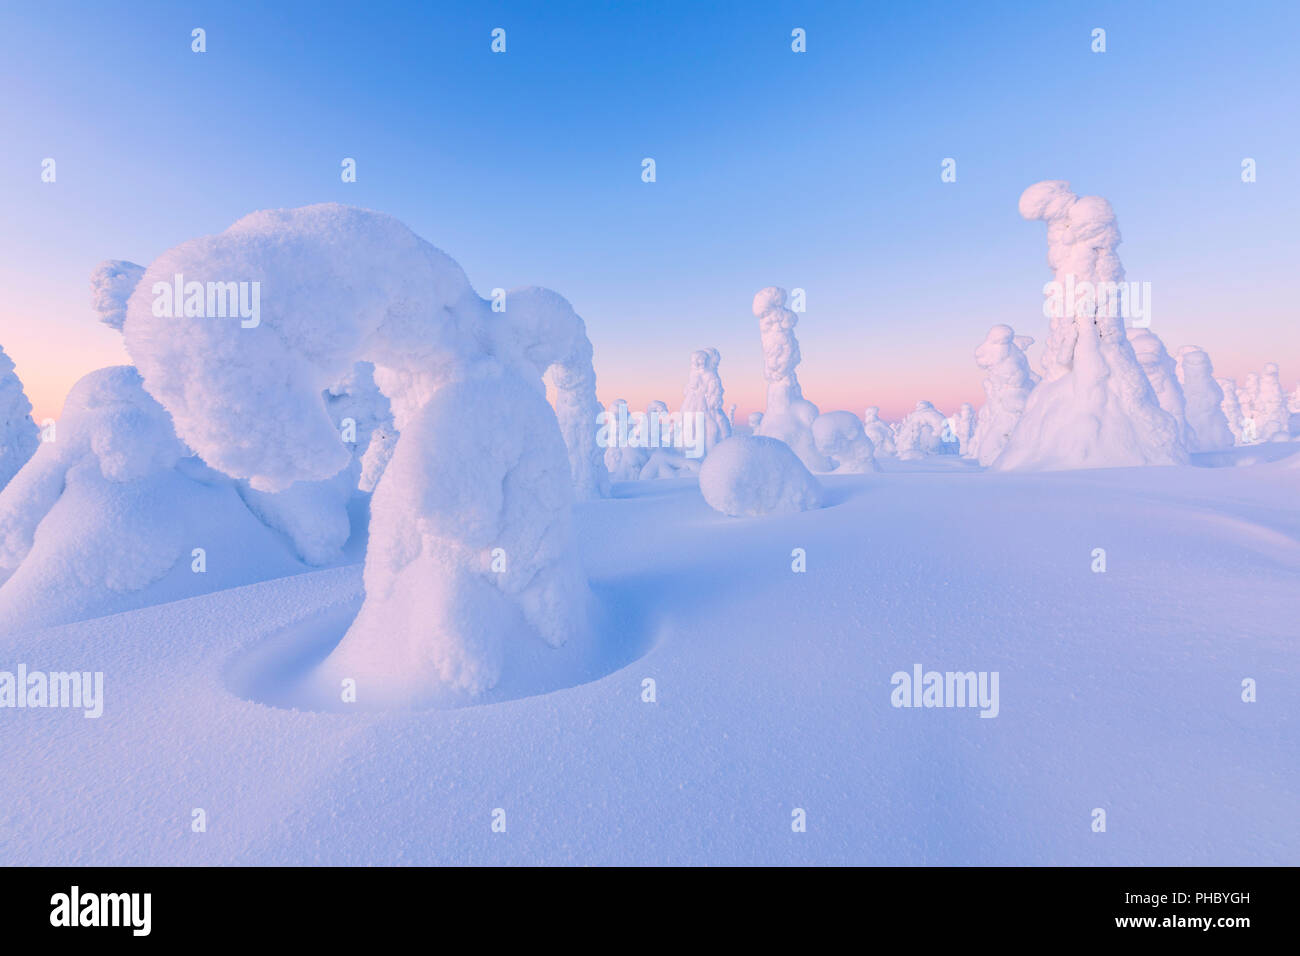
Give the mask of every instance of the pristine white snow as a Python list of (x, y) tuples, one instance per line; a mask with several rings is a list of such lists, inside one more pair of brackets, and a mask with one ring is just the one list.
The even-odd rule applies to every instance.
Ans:
[(14, 363), (0, 347), (0, 491), (4, 488), (13, 477), (32, 456), (40, 443), (39, 431), (31, 416), (32, 407), (24, 392), (22, 384), (16, 373)]
[(1197, 452), (1222, 451), (1233, 447), (1240, 427), (1240, 412), (1236, 412), (1237, 430), (1232, 429), (1225, 411), (1226, 394), (1219, 382), (1215, 379), (1211, 359), (1206, 351), (1196, 346), (1182, 346), (1179, 351), (1177, 363), (1177, 375), (1185, 397), (1187, 422), (1192, 441), (1188, 449)]
[(726, 515), (744, 517), (802, 511), (820, 507), (824, 498), (821, 486), (786, 443), (763, 436), (734, 436), (718, 445), (702, 464), (699, 475), (699, 489), (704, 499), (712, 508)]
[[(1099, 307), (1099, 302), (1078, 302), (1073, 312), (1060, 301), (1052, 311), (1051, 324), (1043, 355), (1044, 380), (1032, 389), (1019, 422), (993, 468), (1044, 470), (1186, 463), (1189, 458), (1177, 422), (1161, 408), (1124, 332), (1122, 317)], [(1115, 250), (1121, 239), (1112, 206), (1101, 197), (1077, 197), (1063, 181), (1044, 181), (1027, 188), (1020, 198), (1019, 209), (1025, 219), (1045, 221), (1048, 231), (1048, 261), (1059, 289), (1088, 284), (1118, 283), (1125, 276)]]
[[(454, 261), (387, 215), (331, 204), (253, 213), (220, 234), (185, 242), (154, 260), (128, 303), (124, 339), (150, 393), (171, 413), (177, 432), (207, 463), (261, 491), (282, 491), (297, 482), (329, 479), (354, 461), (321, 396), (361, 361), (371, 362), (401, 436), (373, 493), (365, 574), (366, 600), (343, 641), (319, 670), (319, 692), (337, 694), (343, 681), (354, 681), (361, 698), (422, 706), (460, 704), (497, 684), (517, 646), (533, 640), (556, 646), (587, 631), (588, 597), (570, 526), (574, 492), (568, 453), (537, 369), (558, 360), (556, 323), (576, 338), (578, 324), (552, 299), (531, 310), (527, 291), (515, 296), (522, 322), (492, 312)], [(152, 295), (178, 277), (263, 288), (259, 321), (251, 325), (232, 318), (159, 316)], [(534, 343), (544, 355), (535, 361), (524, 350)]]
[[(0, 809), (0, 859), (9, 864), (875, 864), (1297, 865), (1300, 834), (1294, 823), (1300, 768), (1293, 731), (1299, 707), (1300, 524), (1293, 457), (1273, 465), (1000, 474), (945, 469), (824, 478), (829, 508), (739, 521), (711, 510), (691, 481), (619, 484), (614, 497), (579, 505), (577, 534), (601, 608), (600, 650), (566, 678), (478, 708), (400, 712), (290, 710), (286, 685), (332, 649), (361, 599), (360, 567), (322, 570), (93, 621), (6, 637), (5, 664), (104, 671), (106, 704), (98, 721), (67, 710), (6, 711), (0, 729), (8, 785)], [(1000, 714), (890, 707), (891, 675), (916, 663), (939, 670), (999, 671)], [(1241, 702), (1242, 679), (1258, 681), (1259, 703)], [(1091, 832), (1092, 808), (1108, 810), (1108, 832)], [(1090, 571), (1096, 547), (1108, 550), (1107, 573)], [(207, 833), (191, 832), (192, 809), (206, 811)], [(807, 833), (791, 832), (793, 809), (807, 812)], [(792, 571), (792, 549), (806, 550), (806, 573)], [(494, 809), (506, 812), (506, 833), (491, 831)]]

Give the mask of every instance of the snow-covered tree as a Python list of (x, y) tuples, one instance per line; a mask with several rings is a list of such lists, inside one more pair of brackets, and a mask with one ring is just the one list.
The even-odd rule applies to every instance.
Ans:
[(24, 392), (23, 387), (15, 371), (15, 365), (6, 353), (0, 347), (0, 489), (4, 488), (13, 477), (34, 454), (39, 444), (39, 431), (31, 416), (32, 407)]
[(942, 453), (947, 420), (945, 416), (928, 401), (923, 400), (918, 402), (916, 409), (907, 416), (900, 425), (895, 440), (898, 457), (903, 460), (919, 459), (929, 455)]
[(1289, 440), (1289, 415), (1285, 393), (1280, 382), (1279, 367), (1274, 363), (1267, 363), (1258, 378), (1258, 391), (1255, 397), (1253, 409), (1257, 433), (1259, 441), (1270, 441)]
[(597, 445), (597, 420), (601, 407), (597, 399), (592, 347), (583, 321), (564, 297), (548, 289), (529, 287), (512, 290), (506, 294), (505, 316), (516, 347), (526, 356), (540, 375), (547, 377), (555, 389), (555, 410), (568, 453), (572, 478), (578, 500), (606, 497), (610, 494), (610, 476), (605, 464), (604, 450)]
[(1009, 325), (999, 324), (993, 326), (975, 353), (976, 362), (986, 375), (983, 384), (986, 400), (977, 415), (975, 431), (968, 448), (969, 455), (985, 466), (991, 465), (1002, 452), (1021, 417), (1036, 378), (1030, 369), (1027, 358), (1018, 341), (1028, 336), (1017, 337)]
[(976, 413), (971, 403), (962, 403), (954, 416), (949, 420), (948, 424), (954, 440), (958, 443), (958, 454), (964, 457), (971, 457), (973, 453), (973, 442), (976, 423)]
[(723, 409), (723, 388), (718, 369), (720, 358), (718, 350), (710, 348), (693, 352), (691, 358), (690, 376), (684, 394), (681, 410), (684, 424), (688, 415), (702, 415), (704, 427), (702, 439), (704, 453), (731, 435), (732, 429), (730, 419)]
[[(587, 589), (575, 549), (572, 521), (573, 485), (565, 442), (534, 362), (518, 348), (518, 329), (475, 293), (459, 265), (390, 216), (332, 204), (250, 214), (221, 234), (185, 242), (153, 261), (128, 305), (124, 339), (150, 393), (170, 412), (179, 435), (211, 465), (266, 492), (335, 475), (351, 461), (322, 402), (322, 392), (362, 360), (374, 363), (376, 383), (390, 401), (400, 438), (374, 493), (364, 572), (365, 600), (356, 618), (317, 676), (327, 687), (351, 677), (369, 698), (419, 703), (457, 703), (494, 686), (521, 639), (558, 645), (586, 628)], [(147, 291), (177, 274), (258, 283), (265, 292), (257, 325), (214, 319), (155, 317)]]
[(1179, 351), (1177, 363), (1177, 376), (1183, 390), (1189, 434), (1194, 437), (1189, 450), (1201, 452), (1227, 450), (1235, 444), (1234, 435), (1224, 411), (1225, 393), (1214, 377), (1212, 364), (1208, 353), (1196, 346), (1183, 346)]
[(1057, 281), (1047, 289), (1051, 325), (1043, 356), (1044, 380), (1031, 391), (1022, 417), (993, 467), (999, 469), (1052, 469), (1186, 463), (1189, 454), (1180, 438), (1178, 423), (1162, 409), (1123, 331), (1123, 318), (1113, 306), (1116, 296), (1084, 296), (1069, 304), (1060, 290), (1079, 289), (1086, 282), (1098, 291), (1112, 289), (1125, 278), (1116, 250), (1121, 238), (1110, 203), (1099, 197), (1077, 197), (1063, 181), (1045, 181), (1029, 187), (1019, 199), (1022, 217), (1047, 223), (1048, 261)]
[(1138, 361), (1154, 391), (1161, 408), (1174, 418), (1179, 427), (1181, 440), (1189, 450), (1195, 447), (1194, 435), (1189, 431), (1186, 413), (1186, 401), (1177, 373), (1176, 362), (1168, 353), (1162, 339), (1148, 328), (1128, 328), (1127, 334)]
[(879, 419), (879, 406), (870, 406), (865, 409), (862, 421), (864, 432), (873, 444), (875, 456), (895, 457), (897, 453), (894, 441), (893, 432), (889, 424)]
[[(66, 623), (299, 571), (303, 568), (241, 501), (233, 481), (211, 471), (177, 440), (168, 413), (144, 391), (137, 370), (119, 365), (91, 372), (75, 384), (66, 398), (54, 441), (42, 442), (35, 454), (0, 494), (0, 568), (10, 572), (0, 590), (0, 631)], [(194, 573), (195, 548), (203, 551), (203, 573)]]
[(818, 407), (804, 398), (795, 372), (801, 357), (794, 329), (798, 321), (798, 315), (786, 306), (787, 292), (779, 287), (766, 287), (755, 295), (751, 311), (759, 321), (764, 361), (764, 373), (767, 383), (767, 406), (756, 434), (784, 441), (790, 446), (806, 467), (813, 471), (828, 471), (831, 465), (817, 450), (811, 430), (812, 423), (819, 413)]
[(838, 474), (872, 472), (876, 470), (873, 444), (865, 433), (861, 421), (850, 411), (830, 411), (821, 414), (814, 420), (812, 429), (817, 449), (821, 455), (831, 461), (833, 471)]
[(1224, 396), (1220, 407), (1226, 419), (1227, 425), (1233, 436), (1235, 444), (1246, 444), (1247, 440), (1243, 433), (1243, 426), (1244, 414), (1239, 398), (1239, 390), (1234, 379), (1229, 378), (1220, 378), (1216, 380)]

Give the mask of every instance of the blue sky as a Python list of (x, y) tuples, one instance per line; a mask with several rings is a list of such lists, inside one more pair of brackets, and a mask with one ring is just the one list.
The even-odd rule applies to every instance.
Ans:
[[(836, 4), (832, 3), (78, 4), (11, 2), (0, 16), (0, 282), (0, 334), (41, 414), (56, 415), (67, 386), (93, 367), (125, 360), (115, 333), (94, 323), (88, 307), (87, 275), (105, 257), (147, 262), (185, 238), (219, 231), (250, 210), (334, 200), (390, 212), (458, 260), (482, 294), (496, 286), (547, 285), (566, 295), (589, 323), (603, 399), (678, 401), (693, 348), (718, 347), (727, 394), (744, 412), (762, 407), (761, 354), (749, 300), (765, 284), (806, 288), (809, 308), (799, 324), (804, 392), (824, 408), (879, 404), (896, 415), (924, 397), (944, 407), (981, 397), (972, 351), (996, 321), (1042, 340), (1041, 286), (1048, 278), (1043, 225), (1019, 219), (1016, 198), (1031, 182), (1056, 177), (1113, 202), (1125, 240), (1119, 249), (1130, 279), (1152, 282), (1154, 326), (1172, 352), (1185, 343), (1207, 347), (1220, 374), (1239, 375), (1275, 360), (1289, 389), (1300, 379), (1300, 308), (1291, 287), (1300, 255), (1300, 70), (1294, 50), (1300, 19), (1295, 3)], [(1241, 158), (1257, 160), (1259, 182), (1240, 182)], [(340, 182), (341, 158), (357, 159), (358, 182)], [(206, 29), (208, 53), (190, 52), (191, 28)], [(490, 53), (492, 28), (507, 29), (507, 53)], [(57, 159), (57, 183), (40, 183), (42, 158)], [(790, 52), (792, 28), (807, 30), (808, 53)], [(1090, 52), (1092, 28), (1107, 29), (1107, 53)], [(957, 159), (957, 183), (939, 182), (944, 157)], [(658, 182), (641, 182), (642, 158), (656, 159)]]

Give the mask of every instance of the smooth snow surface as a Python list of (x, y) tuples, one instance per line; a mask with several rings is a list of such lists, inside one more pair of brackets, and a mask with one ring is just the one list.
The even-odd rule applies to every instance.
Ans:
[[(1090, 864), (1300, 864), (1296, 715), (1300, 713), (1300, 588), (1300, 512), (1295, 508), (1299, 456), (1259, 466), (983, 475), (952, 455), (864, 476), (825, 477), (828, 508), (740, 521), (711, 510), (691, 480), (615, 484), (615, 498), (581, 503), (576, 527), (600, 609), (602, 652), (545, 693), (456, 710), (299, 712), (261, 694), (327, 653), (359, 601), (359, 567), (317, 571), (88, 622), (5, 638), (7, 665), (104, 671), (106, 704), (98, 721), (64, 709), (9, 711), (0, 726), (8, 785), (0, 810), (0, 860), (7, 864)], [(890, 675), (919, 663), (932, 669), (1000, 671), (1000, 715), (989, 720), (968, 709), (894, 709)], [(1240, 701), (1244, 677), (1258, 681), (1258, 704)], [(1108, 810), (1108, 832), (1091, 832), (1092, 808)], [(191, 809), (205, 809), (208, 832), (190, 832)], [(1107, 573), (1090, 571), (1096, 547), (1108, 550)], [(807, 572), (792, 572), (791, 549), (806, 549)], [(806, 810), (807, 833), (791, 833), (793, 809)], [(506, 810), (507, 833), (491, 832), (493, 809)], [(647, 680), (654, 680), (656, 703), (643, 702)]]

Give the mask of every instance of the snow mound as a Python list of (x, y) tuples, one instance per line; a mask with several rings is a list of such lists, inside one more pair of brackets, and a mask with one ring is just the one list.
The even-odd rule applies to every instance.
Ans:
[(820, 485), (786, 443), (764, 436), (734, 436), (715, 447), (700, 468), (699, 486), (705, 500), (713, 509), (728, 515), (742, 517), (811, 510), (821, 506), (823, 495)]

